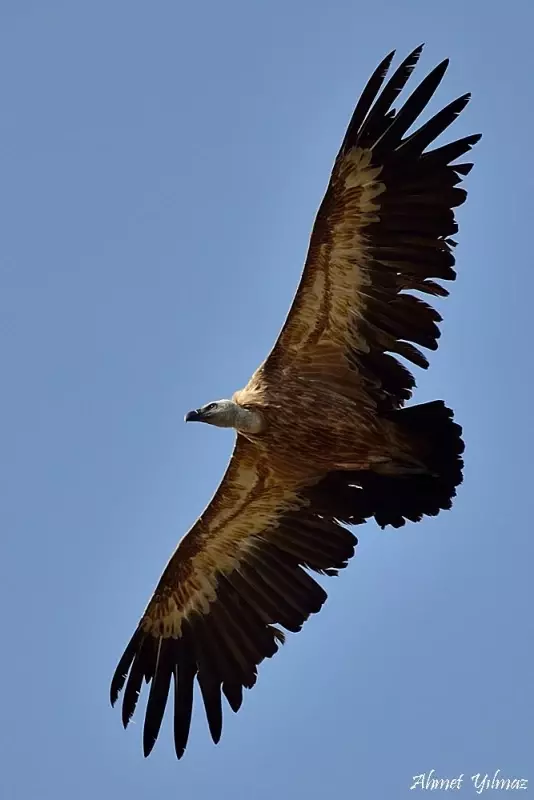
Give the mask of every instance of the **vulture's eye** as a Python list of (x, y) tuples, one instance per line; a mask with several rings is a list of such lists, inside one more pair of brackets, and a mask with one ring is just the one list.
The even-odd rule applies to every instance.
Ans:
[(211, 403), (207, 405), (204, 410), (207, 412), (211, 411), (215, 409), (217, 404), (215, 403)]

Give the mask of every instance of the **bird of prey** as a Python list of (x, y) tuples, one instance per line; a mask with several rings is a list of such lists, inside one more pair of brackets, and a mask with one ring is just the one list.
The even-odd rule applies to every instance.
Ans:
[(389, 54), (372, 74), (355, 108), (332, 171), (329, 185), (316, 217), (300, 284), (284, 325), (269, 356), (233, 398), (210, 403), (188, 413), (185, 419), (237, 430), (236, 443), (227, 470), (210, 504), (175, 550), (118, 665), (110, 689), (112, 705), (124, 687), (122, 717), (125, 727), (134, 713), (143, 682), (150, 684), (143, 730), (144, 754), (149, 755), (155, 743), (173, 684), (174, 745), (178, 759), (183, 755), (189, 736), (195, 679), (199, 687), (211, 736), (218, 743), (221, 734), (223, 697), (234, 712), (241, 707), (244, 689), (255, 685), (259, 662), (277, 652), (286, 631), (298, 632), (306, 619), (322, 608), (327, 595), (310, 573), (334, 575), (352, 558), (358, 540), (348, 528), (373, 517), (380, 526), (399, 526), (449, 508), (462, 478), (462, 430), (442, 400), (406, 407), (416, 381), (398, 356), (424, 369), (429, 363), (420, 348), (436, 350), (441, 316), (419, 294), (441, 297), (449, 294), (439, 281), (455, 280), (452, 236), (458, 231), (453, 209), (465, 202), (466, 192), (459, 185), (473, 165), (457, 161), (480, 139), (476, 134), (428, 149), (467, 105), (470, 95), (460, 96), (410, 133), (443, 78), (447, 60), (431, 71), (397, 110), (393, 106), (422, 53), (420, 46), (401, 63), (384, 85), (394, 54)]

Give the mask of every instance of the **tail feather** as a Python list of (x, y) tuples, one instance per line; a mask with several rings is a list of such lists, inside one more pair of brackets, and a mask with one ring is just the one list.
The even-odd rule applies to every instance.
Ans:
[(453, 421), (453, 412), (441, 401), (434, 401), (397, 410), (392, 416), (412, 445), (418, 457), (426, 468), (427, 473), (392, 476), (378, 476), (378, 481), (369, 476), (362, 483), (372, 497), (376, 510), (374, 514), (377, 523), (382, 527), (388, 524), (398, 527), (404, 524), (404, 519), (419, 521), (424, 515), (435, 516), (442, 510), (450, 509), (456, 493), (456, 487), (461, 484), (463, 463), (461, 456), (463, 452), (462, 427)]
[(463, 461), (461, 457), (464, 449), (461, 426), (453, 421), (453, 412), (440, 400), (393, 411), (393, 417), (416, 450), (418, 456), (428, 472), (393, 475), (380, 474), (370, 471), (338, 471), (330, 473), (314, 490), (314, 501), (325, 506), (325, 513), (334, 512), (337, 519), (348, 524), (360, 524), (365, 518), (374, 517), (378, 525), (383, 528), (388, 524), (396, 528), (403, 526), (407, 520), (418, 522), (424, 515), (435, 516), (442, 510), (450, 509), (458, 486), (462, 481)]
[(418, 454), (430, 472), (434, 473), (438, 476), (443, 487), (449, 486), (451, 491), (462, 482), (462, 474), (463, 462), (461, 456), (464, 450), (464, 443), (462, 439), (462, 429), (460, 425), (454, 422), (452, 410), (448, 408), (442, 400), (438, 400), (405, 408), (394, 412), (393, 418), (405, 433), (417, 444)]

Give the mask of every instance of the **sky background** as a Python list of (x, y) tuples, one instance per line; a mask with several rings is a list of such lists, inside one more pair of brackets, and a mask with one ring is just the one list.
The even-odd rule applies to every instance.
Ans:
[[(532, 11), (530, 2), (352, 2), (308, 0), (198, 2), (118, 0), (3, 0), (0, 4), (0, 359), (2, 379), (0, 398), (0, 606), (2, 610), (0, 796), (6, 800), (209, 798), (411, 798), (412, 776), (434, 769), (442, 777), (495, 772), (532, 779), (533, 558), (532, 279), (533, 192)], [(270, 349), (298, 283), (313, 219), (354, 104), (376, 63), (393, 47), (401, 58), (422, 41), (427, 42), (418, 77), (448, 55), (453, 61), (437, 97), (440, 105), (471, 89), (474, 99), (454, 128), (454, 136), (483, 131), (460, 220), (457, 282), (444, 305), (443, 337), (428, 374), (418, 374), (417, 402), (443, 397), (454, 407), (467, 439), (465, 482), (452, 512), (397, 531), (362, 525), (357, 556), (339, 578), (328, 581), (329, 601), (269, 663), (237, 715), (227, 712), (220, 746), (211, 744), (203, 713), (195, 713), (189, 747), (182, 762), (175, 761), (169, 718), (148, 761), (141, 753), (142, 714), (126, 733), (107, 700), (110, 676), (176, 543), (202, 510), (219, 482), (232, 448), (231, 432), (183, 424), (184, 411), (241, 387)]]

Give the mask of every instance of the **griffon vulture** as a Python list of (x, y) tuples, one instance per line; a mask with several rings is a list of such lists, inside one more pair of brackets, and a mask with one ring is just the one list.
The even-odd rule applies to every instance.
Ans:
[(456, 162), (480, 139), (476, 134), (427, 150), (468, 104), (468, 93), (448, 104), (414, 132), (408, 133), (430, 100), (447, 70), (447, 60), (435, 67), (397, 110), (392, 107), (418, 61), (422, 47), (410, 54), (381, 88), (395, 53), (388, 55), (373, 73), (356, 106), (315, 221), (303, 274), (291, 309), (270, 355), (233, 399), (210, 403), (188, 413), (185, 419), (237, 430), (236, 443), (226, 474), (210, 504), (174, 552), (116, 670), (111, 687), (112, 705), (125, 685), (121, 716), (126, 727), (134, 712), (143, 681), (150, 684), (143, 731), (144, 754), (148, 755), (156, 742), (172, 682), (174, 686), (174, 742), (178, 759), (183, 755), (188, 738), (196, 677), (214, 743), (221, 738), (223, 694), (233, 712), (242, 706), (243, 689), (254, 686), (260, 661), (275, 654), (285, 637), (279, 626), (296, 633), (310, 614), (320, 611), (327, 595), (309, 572), (334, 575), (352, 558), (358, 539), (346, 528), (373, 517), (380, 526), (399, 526), (450, 507), (463, 470), (461, 429), (442, 400), (404, 408), (415, 384), (412, 374), (395, 356), (425, 369), (429, 362), (418, 346), (436, 350), (441, 316), (414, 292), (443, 298), (448, 292), (437, 280), (455, 280), (452, 236), (458, 231), (453, 209), (464, 202), (467, 192), (458, 186), (473, 164)]

